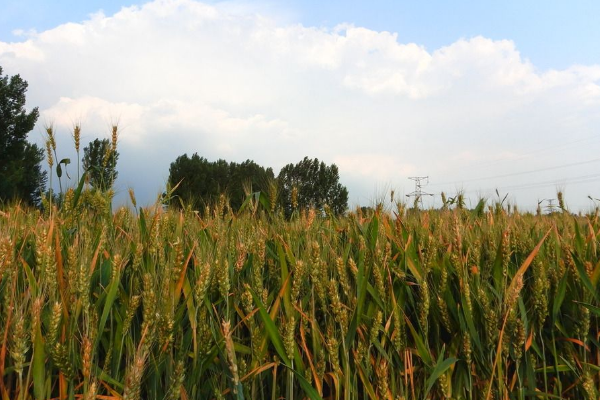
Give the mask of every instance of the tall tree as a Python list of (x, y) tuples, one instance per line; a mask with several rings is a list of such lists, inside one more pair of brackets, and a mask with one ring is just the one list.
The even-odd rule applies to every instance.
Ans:
[[(180, 156), (170, 165), (169, 182), (171, 186), (179, 185), (174, 193), (186, 204), (196, 208), (215, 201), (223, 193), (229, 198), (230, 206), (235, 210), (239, 209), (246, 197), (246, 190), (257, 191), (266, 191), (269, 180), (275, 179), (271, 168), (266, 169), (252, 161), (248, 160), (242, 163), (228, 162), (221, 159), (211, 162), (195, 153), (190, 157), (186, 154)], [(174, 202), (173, 205), (177, 206), (179, 202)]]
[(41, 195), (45, 189), (47, 178), (46, 172), (42, 170), (41, 163), (44, 158), (44, 150), (27, 141), (27, 135), (34, 127), (39, 115), (37, 107), (28, 113), (25, 109), (26, 93), (29, 84), (18, 75), (10, 77), (2, 75), (2, 67), (0, 67), (0, 201), (9, 201), (19, 199), (31, 205), (40, 205)]
[(347, 188), (339, 183), (339, 171), (335, 164), (328, 166), (316, 158), (312, 159), (306, 157), (296, 164), (289, 164), (282, 168), (277, 178), (279, 186), (280, 201), (287, 216), (291, 215), (294, 208), (303, 208), (314, 207), (319, 210), (323, 209), (326, 204), (336, 216), (343, 213), (347, 210), (348, 196)]
[(107, 139), (95, 139), (84, 148), (84, 155), (82, 159), (83, 169), (88, 171), (89, 181), (92, 187), (101, 191), (105, 191), (111, 188), (118, 175), (118, 171), (116, 170), (116, 166), (119, 156), (118, 152), (111, 142)]

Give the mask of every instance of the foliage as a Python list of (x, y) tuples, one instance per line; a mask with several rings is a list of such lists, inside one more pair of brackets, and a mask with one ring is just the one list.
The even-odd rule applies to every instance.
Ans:
[(111, 188), (118, 176), (118, 172), (116, 167), (119, 156), (119, 152), (116, 150), (116, 146), (107, 139), (95, 139), (84, 148), (84, 155), (82, 159), (82, 164), (84, 171), (89, 171), (89, 182), (94, 188), (104, 192)]
[(0, 201), (21, 200), (30, 205), (39, 205), (47, 180), (46, 172), (42, 170), (40, 163), (44, 158), (43, 150), (27, 141), (27, 135), (34, 127), (39, 115), (37, 107), (27, 113), (25, 107), (28, 84), (18, 75), (10, 77), (2, 75), (2, 70), (0, 66)]
[[(242, 205), (245, 199), (253, 192), (265, 192), (268, 188), (269, 181), (275, 179), (271, 168), (264, 168), (250, 160), (239, 163), (233, 162), (229, 163), (221, 159), (215, 162), (211, 162), (195, 153), (190, 157), (185, 154), (177, 158), (170, 166), (169, 183), (172, 188), (179, 184), (174, 193), (185, 203), (195, 208), (215, 202), (224, 193), (229, 200), (230, 206), (237, 211)], [(182, 203), (175, 201), (170, 204), (177, 206)]]
[(280, 199), (286, 215), (289, 216), (295, 208), (306, 209), (311, 207), (322, 211), (326, 204), (335, 215), (343, 214), (348, 208), (348, 190), (339, 183), (339, 175), (337, 166), (333, 163), (330, 167), (316, 159), (305, 158), (296, 164), (287, 164), (280, 172), (278, 176)]

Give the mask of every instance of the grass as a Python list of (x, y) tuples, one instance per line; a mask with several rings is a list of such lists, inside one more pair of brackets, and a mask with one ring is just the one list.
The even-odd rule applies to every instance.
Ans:
[(108, 195), (86, 190), (68, 190), (62, 208), (46, 214), (12, 205), (0, 212), (0, 394), (3, 399), (191, 399), (202, 398), (461, 399), (598, 398), (600, 353), (598, 334), (600, 264), (597, 249), (600, 226), (597, 214), (577, 218), (566, 213), (544, 216), (510, 213), (498, 206), (475, 213), (459, 209), (407, 212), (401, 203), (393, 214), (379, 209), (365, 216), (360, 210), (340, 218), (299, 211), (289, 221), (257, 202), (234, 214), (219, 202), (204, 215), (188, 211), (164, 211), (161, 206), (111, 212)]

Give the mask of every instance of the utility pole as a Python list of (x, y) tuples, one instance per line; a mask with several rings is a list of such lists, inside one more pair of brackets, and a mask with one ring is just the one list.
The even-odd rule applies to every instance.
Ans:
[[(416, 208), (417, 204), (420, 204), (421, 208), (423, 208), (423, 204), (422, 199), (423, 196), (433, 196), (433, 194), (423, 192), (422, 187), (428, 184), (429, 180), (428, 176), (422, 177), (409, 177), (409, 179), (415, 181), (415, 190), (405, 196), (410, 197), (415, 197), (414, 203)], [(423, 184), (422, 181), (426, 181)]]

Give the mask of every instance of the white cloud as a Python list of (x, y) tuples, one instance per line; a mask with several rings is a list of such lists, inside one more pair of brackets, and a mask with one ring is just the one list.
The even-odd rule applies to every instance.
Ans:
[(11, 59), (28, 60), (39, 62), (44, 62), (44, 55), (42, 50), (31, 40), (24, 41), (26, 42), (12, 43), (8, 43), (0, 42), (0, 52), (3, 61), (11, 61)]
[(335, 157), (333, 161), (340, 169), (352, 176), (365, 179), (370, 179), (374, 177), (383, 182), (391, 182), (401, 176), (408, 176), (417, 172), (415, 165), (401, 163), (397, 157), (389, 156), (383, 156), (379, 154), (361, 154), (349, 155), (351, 156), (342, 155)]
[[(555, 165), (561, 161), (517, 156), (551, 141), (576, 139), (598, 133), (600, 109), (600, 65), (573, 66), (565, 70), (540, 71), (519, 52), (514, 41), (482, 38), (458, 39), (448, 46), (430, 52), (416, 43), (400, 43), (396, 34), (346, 24), (328, 29), (283, 23), (255, 9), (227, 4), (209, 5), (189, 0), (159, 0), (140, 6), (128, 7), (113, 15), (93, 14), (88, 21), (69, 23), (44, 32), (28, 32), (21, 43), (0, 43), (0, 63), (8, 74), (20, 73), (29, 83), (28, 104), (39, 105), (45, 119), (66, 132), (75, 120), (82, 120), (92, 136), (106, 135), (108, 123), (118, 121), (122, 129), (121, 183), (156, 188), (168, 176), (168, 166), (179, 154), (196, 152), (210, 159), (244, 160), (248, 158), (276, 169), (307, 156), (338, 164), (342, 178), (352, 182), (351, 198), (368, 197), (370, 193), (357, 193), (377, 181), (406, 181), (407, 174), (428, 174), (436, 181), (458, 181), (484, 172), (494, 176), (498, 170), (526, 169), (531, 163)], [(485, 171), (468, 167), (474, 159), (512, 153), (518, 158)], [(582, 159), (598, 148), (591, 146), (559, 155), (561, 160)], [(136, 157), (135, 163), (124, 158)]]

